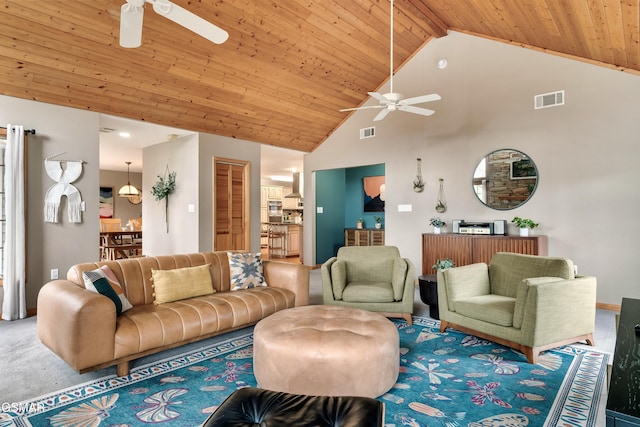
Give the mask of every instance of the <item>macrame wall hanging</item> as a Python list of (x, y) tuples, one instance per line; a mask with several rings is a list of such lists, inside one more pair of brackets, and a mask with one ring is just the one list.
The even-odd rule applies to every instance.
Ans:
[(45, 194), (44, 207), (44, 221), (50, 223), (59, 223), (59, 217), (60, 203), (63, 196), (67, 196), (68, 219), (70, 223), (82, 223), (82, 206), (83, 204), (80, 192), (72, 183), (76, 181), (81, 175), (84, 161), (78, 160), (53, 160), (53, 158), (65, 153), (61, 153), (54, 156), (49, 157), (44, 160), (44, 165), (47, 175), (56, 183), (49, 188)]

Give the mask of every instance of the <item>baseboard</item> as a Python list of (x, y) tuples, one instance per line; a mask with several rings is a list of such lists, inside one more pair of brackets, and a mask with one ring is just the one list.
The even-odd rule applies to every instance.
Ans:
[(599, 309), (608, 310), (618, 312), (620, 312), (621, 308), (621, 306), (619, 305), (603, 303), (598, 303), (597, 301), (596, 306), (596, 308)]

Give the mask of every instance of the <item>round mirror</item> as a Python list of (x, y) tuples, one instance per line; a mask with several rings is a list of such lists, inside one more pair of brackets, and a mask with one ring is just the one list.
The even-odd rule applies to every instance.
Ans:
[(488, 207), (498, 210), (509, 210), (519, 207), (531, 198), (537, 187), (538, 173), (535, 163), (523, 152), (511, 149), (502, 149), (491, 152), (481, 159), (473, 174), (473, 190), (480, 201)]

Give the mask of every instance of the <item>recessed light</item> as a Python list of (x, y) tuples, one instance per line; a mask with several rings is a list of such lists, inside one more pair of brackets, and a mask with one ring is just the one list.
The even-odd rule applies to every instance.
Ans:
[(447, 67), (448, 63), (448, 62), (446, 58), (442, 58), (437, 61), (437, 66), (439, 69), (443, 69)]
[(128, 132), (119, 132), (119, 136), (123, 138), (127, 138), (131, 137), (131, 134)]

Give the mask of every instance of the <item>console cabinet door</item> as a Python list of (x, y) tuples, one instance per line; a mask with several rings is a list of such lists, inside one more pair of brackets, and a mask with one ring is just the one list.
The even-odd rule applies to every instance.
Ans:
[(439, 234), (423, 233), (422, 238), (422, 275), (436, 274), (436, 270), (431, 268), (437, 260), (448, 258), (452, 259), (456, 266), (460, 266), (482, 262), (489, 264), (493, 255), (497, 252), (510, 252), (535, 255), (547, 255), (547, 236), (532, 236), (528, 237), (512, 236), (492, 236), (449, 234)]

